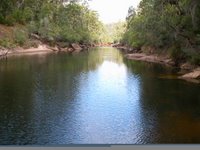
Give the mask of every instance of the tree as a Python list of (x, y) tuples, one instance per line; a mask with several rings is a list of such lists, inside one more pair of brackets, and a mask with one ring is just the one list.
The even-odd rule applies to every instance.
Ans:
[[(179, 61), (187, 59), (193, 59), (195, 55), (199, 55), (200, 49), (200, 37), (199, 39), (200, 30), (198, 27), (200, 24), (200, 5), (198, 0), (142, 0), (137, 10), (136, 14), (132, 13), (133, 8), (129, 10), (127, 18), (127, 27), (126, 31), (124, 35), (123, 41), (127, 44), (134, 47), (150, 46), (155, 48), (159, 50), (166, 50), (172, 54), (173, 58)], [(199, 62), (195, 60), (198, 64)]]

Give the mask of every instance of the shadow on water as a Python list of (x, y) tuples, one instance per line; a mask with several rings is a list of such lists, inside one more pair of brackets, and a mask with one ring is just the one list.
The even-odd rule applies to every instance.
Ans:
[[(200, 95), (198, 91), (200, 90), (200, 86), (198, 84), (194, 84), (180, 80), (176, 79), (177, 70), (173, 68), (169, 67), (164, 67), (160, 65), (156, 65), (151, 63), (143, 63), (135, 61), (130, 61), (126, 60), (125, 62), (130, 70), (142, 78), (140, 86), (141, 91), (140, 96), (140, 106), (142, 111), (143, 117), (143, 124), (146, 131), (146, 137), (149, 138), (144, 141), (150, 143), (199, 143), (200, 123), (200, 113), (199, 109), (200, 103)], [(159, 76), (164, 74), (168, 74), (170, 76), (175, 77), (172, 79), (159, 78), (161, 77)], [(149, 128), (154, 128), (150, 131)]]
[(1, 60), (0, 66), (0, 145), (32, 144), (41, 145), (64, 144), (135, 144), (158, 143), (200, 143), (200, 134), (200, 102), (199, 85), (175, 79), (171, 80), (158, 77), (166, 73), (170, 75), (176, 73), (176, 70), (153, 64), (127, 60), (123, 56), (119, 51), (113, 48), (98, 48), (88, 52), (84, 52), (77, 55), (57, 54), (11, 57), (7, 60)]

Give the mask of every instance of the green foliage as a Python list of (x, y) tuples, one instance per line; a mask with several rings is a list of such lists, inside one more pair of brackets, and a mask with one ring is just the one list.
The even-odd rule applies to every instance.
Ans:
[(186, 54), (182, 51), (180, 45), (177, 43), (173, 45), (169, 48), (169, 52), (171, 57), (174, 61), (178, 63), (179, 62), (180, 62), (186, 58)]
[[(103, 25), (98, 19), (97, 13), (88, 9), (86, 0), (83, 4), (79, 4), (83, 0), (56, 0), (52, 1), (46, 0), (0, 0), (0, 23), (8, 25), (22, 24), (27, 26), (29, 33), (37, 34), (43, 39), (47, 41), (59, 41), (76, 42), (85, 43), (98, 42), (102, 40), (100, 38)], [(23, 31), (15, 31), (14, 36), (15, 34), (15, 42), (22, 46), (25, 42), (27, 37), (27, 33)]]
[(24, 8), (24, 10), (20, 10), (18, 9), (14, 10), (12, 15), (16, 22), (21, 23), (19, 24), (24, 24), (30, 21), (31, 21), (32, 17), (33, 17), (33, 13), (31, 9), (29, 7), (25, 7), (27, 8)]
[(200, 65), (200, 54), (196, 54), (198, 55), (192, 55), (189, 60), (191, 63), (192, 64), (196, 65)]
[(27, 23), (27, 28), (30, 34), (31, 33), (37, 34), (38, 32), (39, 27), (39, 23), (38, 23), (35, 21), (31, 21), (28, 25)]
[(56, 41), (77, 42), (83, 43), (98, 42), (99, 40), (100, 32), (102, 25), (100, 21), (99, 22), (98, 17), (96, 13), (88, 9), (86, 6), (72, 2), (66, 5), (62, 5), (55, 3), (47, 3), (43, 4), (41, 11), (38, 14), (37, 20), (31, 21), (28, 26), (29, 32), (38, 34), (44, 39), (48, 41)]
[(16, 29), (14, 32), (14, 37), (15, 43), (21, 46), (23, 46), (27, 40), (28, 38), (28, 32), (25, 30), (20, 29)]
[(133, 47), (151, 46), (157, 49), (168, 49), (169, 53), (170, 53), (172, 58), (179, 60), (186, 58), (185, 55), (189, 55), (189, 51), (194, 51), (198, 52), (200, 49), (200, 42), (199, 38), (200, 32), (200, 4), (198, 0), (179, 0), (175, 1), (163, 0), (142, 0), (137, 10), (130, 9), (127, 19), (127, 26), (126, 31), (123, 37), (123, 43), (127, 44)]
[(0, 23), (2, 23), (8, 25), (12, 25), (13, 21), (14, 23), (14, 18), (12, 18), (12, 14), (11, 12), (13, 8), (14, 4), (14, 0), (1, 0), (0, 3)]
[(108, 26), (103, 25), (100, 29), (101, 34), (100, 34), (99, 38), (99, 42), (104, 44), (105, 43), (112, 43), (113, 41), (113, 39), (109, 33), (110, 33), (107, 27)]
[(196, 65), (200, 65), (200, 51), (197, 51), (193, 49), (186, 49), (186, 51), (187, 57), (190, 63)]
[(0, 46), (4, 47), (5, 48), (11, 49), (15, 47), (15, 44), (11, 41), (9, 40), (11, 39), (5, 38), (4, 39), (0, 39)]
[(113, 43), (117, 43), (121, 42), (123, 34), (124, 34), (126, 27), (126, 23), (124, 22), (119, 21), (119, 22), (106, 25), (107, 34), (108, 34), (107, 36), (111, 38), (112, 42)]

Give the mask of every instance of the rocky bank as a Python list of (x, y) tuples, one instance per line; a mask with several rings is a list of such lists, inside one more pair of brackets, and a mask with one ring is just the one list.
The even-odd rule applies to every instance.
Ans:
[(196, 83), (200, 83), (200, 66), (196, 66), (192, 65), (189, 63), (184, 63), (180, 64), (177, 66), (175, 62), (172, 59), (167, 56), (160, 55), (153, 53), (155, 54), (146, 54), (141, 52), (140, 49), (135, 49), (125, 46), (123, 46), (119, 44), (117, 45), (113, 45), (113, 47), (117, 48), (125, 52), (125, 57), (129, 59), (148, 62), (155, 63), (157, 63), (170, 66), (176, 67), (180, 68), (181, 71), (179, 72), (182, 72), (178, 78), (180, 79), (184, 79), (184, 80)]

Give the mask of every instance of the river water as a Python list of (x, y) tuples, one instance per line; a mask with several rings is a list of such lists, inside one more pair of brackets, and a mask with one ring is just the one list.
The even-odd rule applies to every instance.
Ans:
[(0, 60), (0, 145), (49, 145), (72, 144), (128, 144), (177, 143), (200, 143), (200, 85), (176, 79), (171, 79), (176, 72), (175, 69), (154, 64), (134, 61), (125, 59), (118, 49), (110, 48), (97, 48), (88, 52), (86, 51), (79, 54), (67, 55), (69, 54), (56, 54), (10, 57), (6, 60)]

